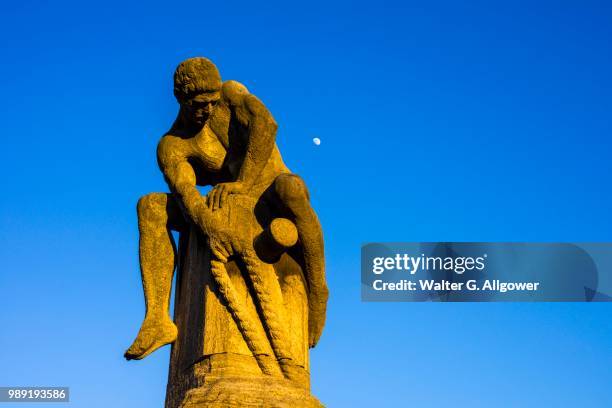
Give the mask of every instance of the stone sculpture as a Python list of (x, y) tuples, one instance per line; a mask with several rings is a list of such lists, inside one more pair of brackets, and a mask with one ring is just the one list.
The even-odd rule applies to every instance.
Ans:
[[(181, 63), (174, 74), (174, 93), (180, 105), (177, 119), (158, 144), (157, 155), (159, 165), (171, 193), (152, 193), (140, 198), (137, 208), (140, 237), (140, 262), (146, 306), (146, 315), (136, 339), (124, 355), (128, 359), (142, 359), (163, 345), (173, 343), (166, 401), (166, 408), (239, 406), (317, 407), (322, 405), (310, 394), (308, 349), (317, 344), (324, 326), (328, 293), (325, 277), (323, 238), (319, 221), (309, 202), (309, 194), (303, 181), (286, 167), (275, 142), (277, 126), (271, 114), (262, 102), (236, 81), (222, 81), (216, 66), (206, 58), (192, 58)], [(168, 315), (174, 269), (178, 269), (174, 320)], [(204, 197), (196, 186), (213, 186)], [(179, 231), (178, 252), (171, 231)]]

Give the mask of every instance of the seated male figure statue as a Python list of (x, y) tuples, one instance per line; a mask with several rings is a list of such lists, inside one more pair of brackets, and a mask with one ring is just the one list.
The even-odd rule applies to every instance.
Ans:
[[(154, 193), (141, 197), (137, 207), (140, 236), (140, 262), (146, 305), (146, 315), (136, 339), (124, 355), (128, 359), (141, 359), (165, 344), (174, 342), (177, 336), (177, 329), (169, 315), (169, 304), (176, 252), (171, 230), (186, 232), (191, 221), (197, 219), (203, 202), (212, 212), (226, 205), (230, 194), (245, 194), (277, 205), (278, 216), (289, 218), (297, 228), (308, 288), (309, 310), (309, 346), (314, 347), (321, 335), (325, 319), (328, 291), (325, 281), (323, 237), (317, 217), (310, 204), (308, 192), (302, 178), (290, 172), (283, 162), (275, 141), (277, 126), (271, 114), (262, 102), (236, 81), (223, 82), (215, 65), (206, 58), (192, 58), (181, 63), (174, 74), (174, 93), (180, 105), (178, 116), (171, 128), (159, 142), (157, 152), (159, 166), (170, 188), (171, 193)], [(203, 201), (197, 185), (209, 185), (214, 186)]]

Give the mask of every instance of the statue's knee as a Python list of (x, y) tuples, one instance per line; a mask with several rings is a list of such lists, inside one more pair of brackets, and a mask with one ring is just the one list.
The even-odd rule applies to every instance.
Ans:
[(167, 195), (163, 193), (152, 193), (144, 196), (139, 199), (137, 205), (138, 220), (147, 222), (148, 221), (165, 221), (166, 217), (166, 213)]
[(278, 177), (275, 184), (276, 191), (278, 195), (285, 204), (290, 207), (307, 203), (309, 200), (309, 192), (303, 180), (299, 176), (292, 174), (286, 174)]

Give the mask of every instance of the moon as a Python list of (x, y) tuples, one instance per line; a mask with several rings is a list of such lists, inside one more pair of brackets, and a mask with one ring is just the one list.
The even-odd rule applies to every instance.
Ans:
[(317, 146), (319, 146), (321, 144), (321, 140), (317, 137), (316, 137), (312, 139), (313, 143)]

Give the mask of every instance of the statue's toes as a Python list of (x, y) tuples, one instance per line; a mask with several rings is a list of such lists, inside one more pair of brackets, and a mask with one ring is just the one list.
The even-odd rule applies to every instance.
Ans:
[(124, 357), (128, 360), (139, 360), (144, 358), (159, 348), (176, 340), (178, 331), (175, 325), (170, 321), (161, 324), (157, 324), (153, 326), (143, 327), (137, 338), (129, 349), (125, 352)]
[(134, 344), (124, 353), (124, 358), (129, 361), (130, 360), (137, 360), (142, 358), (143, 351), (144, 351), (142, 347), (140, 345)]

